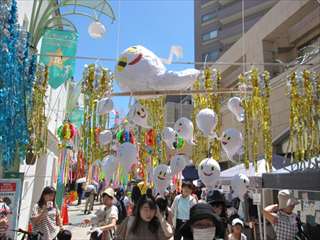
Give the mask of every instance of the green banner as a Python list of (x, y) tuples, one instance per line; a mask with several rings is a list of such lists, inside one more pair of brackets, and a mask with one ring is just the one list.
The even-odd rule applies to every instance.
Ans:
[[(49, 29), (45, 33), (42, 40), (40, 58), (40, 62), (49, 66), (49, 78), (48, 82), (51, 87), (55, 89), (62, 85), (66, 80), (70, 79), (73, 75), (75, 64), (75, 58), (77, 47), (78, 34), (74, 32), (61, 30)], [(49, 55), (59, 55), (57, 56), (51, 56)]]

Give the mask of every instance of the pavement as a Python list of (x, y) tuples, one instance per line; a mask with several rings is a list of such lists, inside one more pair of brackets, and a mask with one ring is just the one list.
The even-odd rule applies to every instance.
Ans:
[(81, 205), (77, 206), (77, 201), (72, 204), (68, 206), (69, 225), (64, 225), (64, 228), (70, 230), (72, 233), (72, 240), (89, 240), (90, 236), (90, 235), (87, 234), (90, 229), (91, 226), (89, 225), (84, 224), (84, 220), (89, 219), (92, 217), (94, 212), (98, 209), (103, 207), (103, 205), (102, 205), (96, 201), (94, 205), (94, 210), (88, 215), (84, 215), (85, 204), (85, 200), (83, 200)]

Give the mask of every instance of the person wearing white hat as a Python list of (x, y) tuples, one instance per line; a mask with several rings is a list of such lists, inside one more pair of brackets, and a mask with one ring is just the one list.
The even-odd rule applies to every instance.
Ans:
[(297, 215), (293, 211), (294, 207), (299, 203), (293, 196), (292, 191), (288, 190), (282, 190), (278, 192), (278, 204), (270, 205), (264, 208), (263, 213), (265, 217), (273, 226), (277, 239), (286, 240), (290, 240), (294, 239), (298, 232)]
[(236, 218), (232, 220), (232, 231), (228, 236), (228, 240), (247, 240), (247, 239), (246, 235), (242, 233), (244, 226), (244, 224), (242, 220), (238, 218)]

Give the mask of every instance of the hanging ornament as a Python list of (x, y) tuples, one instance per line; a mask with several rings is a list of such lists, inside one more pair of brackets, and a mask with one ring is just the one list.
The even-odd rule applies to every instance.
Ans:
[(214, 131), (217, 125), (217, 123), (218, 119), (216, 114), (212, 109), (206, 108), (204, 109), (203, 109), (197, 114), (196, 118), (196, 122), (197, 126), (202, 132), (204, 136), (211, 138), (216, 138), (217, 136), (215, 132)]
[(242, 122), (244, 121), (244, 110), (242, 106), (241, 105), (241, 99), (238, 97), (234, 97), (230, 98), (227, 105), (228, 105), (228, 109), (236, 116), (237, 121)]
[(156, 138), (155, 134), (155, 130), (151, 129), (147, 131), (145, 135), (145, 144), (150, 147), (156, 146), (155, 145)]
[(134, 135), (132, 130), (124, 129), (120, 129), (116, 134), (116, 138), (120, 144), (127, 142), (129, 142), (133, 144), (135, 143), (135, 140)]
[(233, 156), (239, 151), (242, 145), (243, 140), (242, 135), (238, 130), (231, 128), (224, 130), (224, 132), (222, 134), (221, 141), (222, 147), (226, 153), (229, 159), (232, 160)]
[(113, 175), (116, 173), (119, 163), (116, 158), (116, 157), (112, 155), (107, 155), (103, 160), (101, 166), (102, 164), (102, 169), (104, 173), (106, 179), (111, 180)]
[(170, 167), (172, 175), (175, 175), (181, 172), (187, 166), (188, 162), (187, 157), (183, 154), (177, 154), (171, 159), (170, 163)]
[(165, 194), (166, 189), (170, 186), (171, 176), (171, 171), (169, 166), (163, 164), (159, 164), (154, 170), (153, 178), (156, 191), (156, 192), (160, 194), (160, 196), (164, 196)]
[(234, 175), (231, 181), (231, 186), (235, 196), (240, 198), (239, 199), (242, 201), (244, 201), (244, 197), (248, 190), (250, 183), (250, 182), (249, 178), (245, 175), (240, 173), (241, 174), (238, 174)]
[(107, 145), (111, 143), (113, 138), (113, 135), (111, 130), (105, 130), (99, 133), (99, 143), (102, 145)]
[(100, 22), (99, 21), (95, 21), (91, 23), (88, 28), (88, 32), (90, 36), (91, 37), (95, 39), (101, 38), (104, 34), (105, 34), (106, 30), (105, 26)]
[(198, 174), (200, 179), (206, 186), (209, 190), (210, 190), (216, 187), (217, 184), (220, 176), (220, 167), (218, 162), (212, 158), (206, 158), (201, 161), (198, 167)]
[(193, 133), (194, 129), (192, 121), (191, 121), (187, 118), (183, 117), (179, 119), (178, 119), (175, 124), (174, 127), (175, 130), (188, 144), (195, 145), (193, 137)]
[(69, 121), (65, 121), (65, 123), (58, 128), (57, 133), (60, 140), (62, 141), (66, 140), (67, 141), (73, 139), (73, 138), (76, 134), (76, 129), (73, 124), (72, 125)]
[(133, 122), (135, 124), (144, 128), (148, 128), (147, 129), (151, 128), (148, 124), (148, 112), (144, 106), (143, 106), (138, 102), (137, 102), (130, 108), (128, 116), (129, 120)]
[(128, 142), (125, 142), (119, 146), (117, 158), (119, 159), (119, 162), (124, 169), (126, 173), (128, 173), (132, 165), (132, 164), (136, 163), (137, 159), (137, 150), (136, 145), (133, 144)]
[(97, 104), (97, 115), (104, 115), (111, 112), (112, 111), (113, 111), (114, 106), (113, 102), (111, 98), (104, 98), (100, 100), (99, 100)]

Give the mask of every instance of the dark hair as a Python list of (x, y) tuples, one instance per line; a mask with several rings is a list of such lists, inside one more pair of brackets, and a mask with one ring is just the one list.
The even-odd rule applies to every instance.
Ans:
[(153, 197), (153, 193), (151, 188), (147, 188), (146, 193), (146, 194), (149, 198)]
[(187, 187), (192, 190), (194, 190), (194, 186), (192, 182), (190, 181), (183, 181), (182, 183), (182, 187), (181, 188)]
[(168, 200), (165, 198), (159, 196), (159, 197), (156, 198), (156, 204), (158, 205), (160, 212), (165, 212), (167, 210), (168, 204)]
[[(139, 226), (142, 222), (143, 221), (140, 215), (140, 211), (144, 204), (148, 204), (148, 205), (151, 209), (156, 210), (157, 206), (154, 198), (152, 197), (150, 198), (145, 194), (141, 196), (141, 197), (139, 200), (135, 209), (135, 215), (133, 223), (129, 232), (131, 232), (134, 234), (135, 234)], [(160, 225), (159, 221), (156, 216), (148, 223), (148, 228), (152, 233), (156, 233)]]
[(138, 202), (141, 196), (141, 192), (139, 187), (136, 185), (132, 188), (131, 198), (134, 204), (136, 205)]
[(38, 206), (41, 208), (46, 204), (45, 202), (44, 195), (50, 194), (54, 194), (53, 204), (54, 208), (56, 207), (55, 203), (56, 191), (53, 187), (50, 187), (48, 186), (44, 188), (42, 192), (41, 196), (38, 202)]

